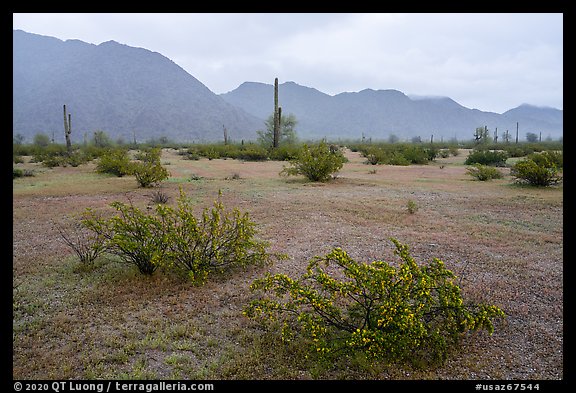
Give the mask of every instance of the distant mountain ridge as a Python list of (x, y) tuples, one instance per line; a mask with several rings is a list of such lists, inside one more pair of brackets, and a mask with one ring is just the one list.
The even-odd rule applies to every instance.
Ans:
[[(57, 142), (64, 142), (62, 105), (66, 104), (68, 112), (72, 114), (72, 141), (78, 144), (98, 130), (103, 130), (112, 138), (141, 142), (162, 137), (179, 142), (223, 141), (223, 126), (232, 140), (256, 140), (258, 130), (264, 129), (264, 120), (273, 112), (273, 84), (246, 82), (228, 93), (217, 95), (175, 63), (159, 53), (110, 41), (96, 45), (77, 40), (65, 40), (13, 30), (13, 135), (22, 134), (29, 143), (38, 132), (53, 136)], [(301, 86), (294, 82), (280, 83), (279, 101), (284, 114), (294, 113), (298, 122), (296, 129), (301, 139), (331, 138), (352, 139), (367, 138), (386, 139), (393, 135), (405, 140), (418, 136), (427, 141), (433, 134), (435, 141), (453, 139), (470, 140), (477, 126), (486, 126), (493, 132), (497, 126), (499, 137), (507, 130), (514, 135), (518, 121), (521, 140), (529, 132), (542, 133), (542, 138), (560, 138), (563, 134), (563, 111), (552, 108), (541, 108), (525, 104), (500, 114), (467, 108), (447, 97), (410, 97), (397, 90), (366, 90), (329, 95), (310, 87)]]
[(94, 130), (103, 130), (114, 139), (121, 138), (128, 142), (132, 141), (135, 135), (138, 142), (163, 137), (178, 141), (211, 141), (223, 139), (223, 127), (227, 128), (229, 136), (234, 140), (255, 139), (257, 130), (263, 128), (263, 121), (228, 103), (176, 64), (161, 54), (140, 48), (136, 48), (110, 41), (95, 45), (76, 40), (61, 41), (55, 38), (13, 30), (13, 134), (21, 133), (29, 142), (36, 133), (55, 134), (57, 142), (63, 140), (63, 104), (67, 105), (68, 112), (72, 114), (72, 140), (77, 143), (82, 142), (85, 132), (90, 138)]
[[(293, 81), (279, 84), (279, 102), (284, 114), (293, 113), (298, 121), (297, 131), (300, 137), (307, 138), (345, 138), (358, 139), (363, 135), (367, 138), (385, 139), (393, 135), (406, 140), (419, 136), (425, 141), (434, 135), (435, 141), (452, 139), (467, 140), (472, 138), (476, 127), (487, 126), (492, 134), (497, 127), (500, 138), (506, 130), (515, 136), (517, 122), (519, 127), (519, 138), (524, 139), (527, 132), (542, 133), (542, 139), (549, 137), (555, 139), (563, 136), (563, 111), (552, 108), (542, 108), (525, 104), (501, 114), (466, 108), (448, 97), (409, 97), (398, 90), (381, 90), (365, 89), (359, 92), (346, 92), (331, 96), (312, 88), (299, 85)], [(273, 85), (256, 82), (245, 82), (236, 89), (220, 95), (228, 102), (243, 109), (256, 116), (266, 118), (272, 111)]]

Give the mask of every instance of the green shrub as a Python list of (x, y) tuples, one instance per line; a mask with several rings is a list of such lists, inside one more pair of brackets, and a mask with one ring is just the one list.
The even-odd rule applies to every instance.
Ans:
[(478, 164), (504, 167), (509, 156), (507, 152), (505, 151), (477, 150), (473, 150), (466, 159), (464, 163), (466, 165)]
[(323, 257), (316, 257), (309, 263), (306, 273), (296, 280), (284, 274), (267, 275), (251, 283), (252, 291), (259, 291), (262, 295), (248, 304), (242, 311), (247, 317), (261, 321), (266, 327), (281, 329), (282, 340), (290, 340), (297, 334), (308, 340), (312, 352), (326, 357), (361, 354), (374, 361), (397, 362), (407, 362), (418, 365), (445, 361), (450, 349), (459, 343), (465, 332), (486, 329), (491, 335), (494, 330), (493, 319), (504, 317), (504, 312), (494, 305), (465, 303), (454, 274), (446, 268), (441, 260), (435, 258), (428, 265), (418, 266), (406, 246), (391, 238), (396, 247), (395, 254), (400, 257), (401, 263), (396, 267), (386, 262), (376, 261), (369, 264), (356, 262), (343, 249), (337, 248)]
[(516, 182), (521, 183), (525, 183), (534, 186), (546, 187), (558, 183), (562, 178), (559, 176), (557, 166), (545, 156), (541, 155), (537, 162), (532, 159), (526, 158), (516, 163), (511, 169), (511, 175), (516, 178)]
[(144, 152), (140, 152), (135, 156), (141, 161), (132, 162), (130, 166), (130, 172), (135, 176), (139, 186), (145, 188), (154, 186), (169, 177), (169, 173), (167, 169), (162, 166), (160, 161), (161, 151), (160, 149), (150, 149)]
[(96, 172), (101, 173), (105, 173), (114, 175), (120, 177), (131, 174), (132, 170), (130, 159), (127, 150), (123, 149), (109, 149), (101, 155), (98, 162), (96, 166)]
[(414, 201), (411, 199), (409, 199), (406, 206), (407, 206), (407, 209), (410, 214), (414, 214), (418, 210), (418, 206), (415, 201)]
[(540, 153), (531, 153), (525, 158), (533, 160), (538, 166), (547, 167), (552, 167), (553, 164), (557, 169), (563, 168), (563, 153), (555, 151), (544, 151)]
[(429, 161), (435, 159), (437, 154), (437, 150), (433, 148), (428, 149), (410, 144), (411, 145), (405, 145), (401, 148), (400, 152), (404, 157), (411, 164), (415, 164), (420, 165), (425, 164)]
[(137, 152), (136, 153), (134, 158), (143, 162), (151, 163), (155, 163), (160, 161), (161, 156), (162, 152), (161, 148), (155, 147), (151, 147), (153, 148), (148, 148), (141, 150)]
[(81, 221), (82, 225), (93, 232), (93, 238), (107, 239), (103, 246), (107, 252), (117, 255), (125, 262), (136, 266), (142, 274), (151, 275), (160, 267), (186, 272), (193, 283), (204, 283), (209, 273), (219, 273), (235, 268), (268, 263), (274, 256), (283, 259), (284, 255), (274, 255), (267, 253), (266, 249), (270, 244), (256, 239), (256, 224), (250, 220), (248, 213), (242, 213), (238, 209), (226, 210), (220, 199), (216, 200), (212, 209), (205, 209), (200, 219), (194, 216), (193, 207), (181, 188), (176, 209), (165, 204), (156, 204), (154, 210), (148, 213), (142, 211), (133, 205), (114, 201), (111, 205), (119, 214), (107, 219), (97, 216), (88, 208)]
[(264, 161), (268, 159), (268, 151), (264, 148), (260, 146), (255, 145), (251, 145), (242, 150), (238, 150), (236, 154), (235, 158), (248, 161)]
[(108, 219), (101, 218), (88, 209), (81, 221), (82, 225), (93, 232), (97, 237), (106, 239), (105, 246), (107, 252), (117, 255), (127, 264), (135, 265), (142, 274), (151, 275), (156, 271), (166, 251), (167, 246), (164, 240), (164, 231), (163, 224), (159, 217), (146, 214), (132, 204), (125, 204), (117, 201), (110, 204), (119, 214)]
[[(384, 153), (384, 157), (382, 162), (383, 164), (401, 166), (407, 166), (411, 164), (411, 160), (404, 155), (403, 152), (399, 151), (389, 151), (391, 152), (386, 152)], [(417, 156), (413, 156), (414, 159)]]
[(345, 160), (343, 154), (339, 151), (331, 151), (329, 146), (323, 141), (316, 145), (309, 146), (305, 144), (300, 150), (296, 159), (291, 161), (289, 167), (285, 167), (279, 174), (288, 176), (295, 175), (303, 175), (311, 181), (328, 181), (334, 173), (341, 169)]
[(503, 173), (496, 168), (491, 166), (479, 164), (475, 164), (468, 168), (467, 169), (467, 174), (473, 177), (478, 180), (482, 181), (486, 181), (494, 179), (498, 179), (503, 178)]
[(438, 152), (438, 156), (442, 158), (448, 158), (450, 155), (450, 151), (447, 149), (440, 149)]
[(13, 179), (21, 177), (25, 176), (24, 175), (24, 173), (22, 169), (17, 168), (13, 167)]
[(209, 273), (220, 273), (236, 268), (245, 267), (251, 265), (262, 265), (271, 261), (271, 255), (267, 253), (266, 249), (270, 244), (256, 239), (256, 225), (246, 212), (242, 213), (238, 209), (226, 210), (219, 197), (211, 209), (205, 209), (200, 218), (196, 218), (193, 213), (193, 208), (181, 188), (177, 209), (164, 205), (157, 205), (156, 213), (163, 223), (163, 239), (167, 247), (165, 258), (158, 262), (163, 266), (186, 272), (191, 280), (195, 283), (204, 283)]
[(382, 164), (388, 164), (388, 160), (386, 152), (383, 149), (375, 147), (368, 147), (362, 150), (363, 155), (367, 160), (365, 164), (375, 165)]
[(280, 145), (276, 148), (272, 149), (269, 153), (269, 159), (277, 161), (290, 161), (295, 159), (298, 157), (298, 153), (300, 149), (299, 145), (293, 144), (289, 144), (285, 143)]
[(145, 162), (134, 162), (131, 166), (131, 170), (135, 177), (140, 187), (146, 188), (148, 187), (152, 187), (169, 177), (169, 173), (166, 168), (163, 167), (160, 162), (153, 163)]
[(30, 169), (21, 169), (13, 167), (13, 179), (20, 177), (34, 177), (35, 175), (34, 170)]

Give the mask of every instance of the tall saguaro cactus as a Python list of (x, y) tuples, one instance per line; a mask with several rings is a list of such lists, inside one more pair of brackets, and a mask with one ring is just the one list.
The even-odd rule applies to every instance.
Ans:
[(223, 127), (224, 141), (224, 145), (227, 145), (229, 142), (228, 132), (226, 127), (225, 126), (224, 124)]
[(67, 152), (70, 153), (72, 152), (71, 139), (70, 140), (71, 128), (71, 114), (68, 114), (68, 118), (67, 115), (66, 110), (66, 106), (64, 103), (63, 107), (64, 121), (64, 126), (65, 136), (66, 140)]
[(279, 146), (280, 134), (280, 116), (278, 104), (278, 78), (275, 78), (274, 91), (274, 113), (273, 118), (274, 122), (273, 129), (273, 148), (277, 148)]

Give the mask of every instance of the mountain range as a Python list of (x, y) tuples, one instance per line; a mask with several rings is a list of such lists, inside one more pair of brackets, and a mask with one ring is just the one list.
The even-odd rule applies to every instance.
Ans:
[(111, 41), (95, 45), (76, 40), (61, 41), (55, 38), (13, 30), (13, 135), (19, 133), (30, 141), (36, 133), (55, 134), (57, 139), (64, 139), (63, 104), (71, 114), (73, 142), (81, 142), (85, 132), (90, 134), (96, 130), (104, 130), (112, 139), (122, 138), (129, 143), (135, 136), (138, 142), (163, 137), (178, 141), (223, 140), (223, 127), (227, 128), (229, 136), (235, 140), (256, 138), (255, 130), (263, 128), (263, 121), (230, 104), (165, 56), (145, 49), (132, 47)]
[[(144, 141), (163, 137), (180, 142), (222, 141), (224, 126), (232, 140), (255, 140), (258, 131), (264, 129), (264, 120), (273, 112), (273, 85), (248, 81), (228, 93), (217, 95), (175, 63), (159, 53), (110, 41), (95, 45), (76, 40), (63, 41), (56, 38), (28, 33), (21, 30), (13, 30), (13, 135), (20, 134), (29, 142), (38, 132), (55, 136), (57, 142), (63, 142), (63, 104), (72, 117), (72, 141), (78, 143), (95, 131), (103, 130), (113, 139)], [(298, 122), (296, 130), (300, 139), (357, 139), (364, 138), (385, 139), (393, 135), (406, 140), (418, 136), (425, 140), (434, 135), (434, 140), (449, 139), (471, 139), (477, 126), (486, 126), (493, 132), (497, 127), (499, 137), (507, 130), (514, 136), (518, 122), (521, 140), (528, 131), (556, 139), (563, 136), (563, 111), (524, 104), (501, 114), (466, 108), (447, 97), (410, 97), (399, 91), (366, 89), (359, 92), (346, 92), (332, 96), (294, 82), (284, 82), (279, 85), (279, 102), (284, 114), (294, 114)]]
[[(432, 136), (436, 142), (442, 139), (471, 139), (477, 127), (487, 126), (492, 136), (497, 127), (499, 138), (507, 130), (515, 138), (517, 123), (521, 140), (529, 132), (556, 139), (563, 135), (563, 111), (553, 108), (541, 107), (525, 104), (501, 114), (466, 108), (448, 97), (410, 97), (397, 90), (378, 90), (366, 89), (359, 92), (346, 92), (331, 96), (312, 88), (299, 85), (294, 82), (286, 82), (279, 85), (279, 99), (283, 114), (293, 113), (298, 121), (297, 130), (306, 130), (305, 138), (364, 138), (386, 139), (393, 135), (401, 139), (408, 139), (419, 136), (423, 140), (429, 140)], [(273, 97), (273, 85), (253, 82), (245, 82), (236, 89), (221, 95), (226, 101), (258, 117), (265, 118), (270, 115), (270, 97)]]

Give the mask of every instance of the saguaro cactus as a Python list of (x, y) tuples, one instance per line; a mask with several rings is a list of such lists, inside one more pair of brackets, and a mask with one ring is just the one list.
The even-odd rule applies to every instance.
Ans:
[(224, 124), (223, 127), (224, 141), (224, 145), (227, 145), (229, 141), (227, 128), (226, 128)]
[(71, 131), (71, 114), (68, 114), (68, 118), (67, 115), (66, 110), (66, 106), (64, 103), (63, 107), (64, 123), (64, 127), (66, 143), (68, 153), (71, 153), (72, 151), (71, 141), (70, 137)]
[(277, 148), (279, 146), (280, 132), (280, 116), (278, 104), (278, 78), (275, 78), (274, 91), (274, 113), (273, 117), (274, 121), (273, 130), (273, 148)]

